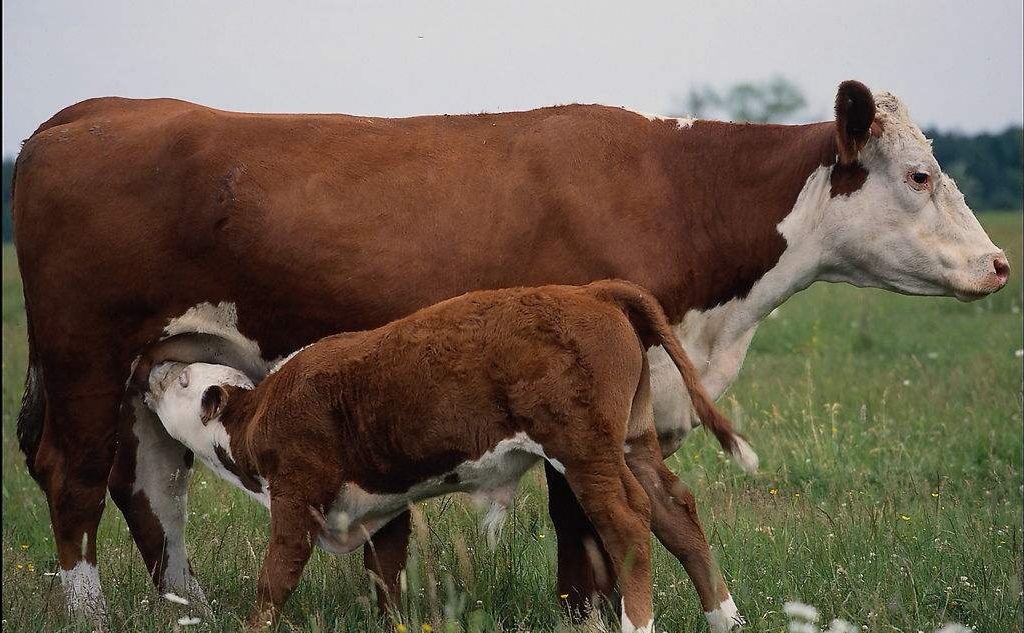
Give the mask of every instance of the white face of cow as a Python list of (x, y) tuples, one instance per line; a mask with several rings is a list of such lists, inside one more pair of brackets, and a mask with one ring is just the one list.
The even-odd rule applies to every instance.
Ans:
[(155, 366), (149, 373), (149, 388), (145, 395), (145, 403), (155, 412), (170, 435), (201, 456), (213, 455), (212, 450), (217, 446), (227, 449), (229, 444), (226, 433), (218, 418), (228, 398), (222, 385), (231, 385), (252, 389), (253, 383), (244, 373), (227, 366), (202, 363), (187, 364), (175, 362), (165, 362)]
[(951, 178), (943, 173), (931, 151), (930, 143), (910, 119), (906, 108), (896, 96), (884, 92), (871, 96), (861, 84), (844, 82), (837, 100), (837, 135), (840, 152), (839, 169), (858, 163), (868, 173), (862, 184), (848, 195), (835, 195), (827, 200), (815, 232), (824, 245), (821, 279), (881, 288), (912, 295), (951, 295), (963, 300), (977, 299), (1004, 287), (1010, 271), (1004, 253), (991, 242)]

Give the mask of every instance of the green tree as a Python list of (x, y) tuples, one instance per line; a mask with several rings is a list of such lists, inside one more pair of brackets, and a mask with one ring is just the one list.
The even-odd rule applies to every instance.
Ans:
[(972, 208), (977, 211), (1021, 209), (1024, 196), (1024, 130), (1019, 126), (1011, 126), (1001, 132), (970, 135), (954, 132), (941, 132), (937, 130), (925, 130), (925, 134), (933, 140), (933, 152), (945, 172), (954, 178)]
[(779, 122), (793, 119), (806, 105), (806, 100), (798, 87), (783, 77), (777, 76), (767, 81), (757, 83), (751, 82), (739, 83), (722, 92), (707, 85), (691, 89), (683, 105), (687, 116), (706, 117), (723, 117), (734, 121), (763, 123), (768, 122)]

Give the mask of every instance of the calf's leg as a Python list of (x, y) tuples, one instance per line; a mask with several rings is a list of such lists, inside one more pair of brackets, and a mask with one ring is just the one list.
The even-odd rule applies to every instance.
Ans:
[(283, 605), (296, 587), (320, 533), (320, 523), (315, 515), (314, 505), (303, 496), (290, 494), (283, 490), (272, 496), (270, 512), (271, 516), (270, 535), (268, 547), (261, 570), (258, 583), (256, 602), (249, 618), (249, 628), (260, 629), (276, 620)]
[(566, 478), (587, 516), (595, 527), (610, 559), (622, 594), (622, 629), (623, 633), (648, 632), (653, 631), (653, 616), (650, 549), (650, 505), (644, 490), (624, 463), (611, 462), (580, 466), (572, 465), (567, 468)]
[(588, 518), (565, 478), (549, 462), (545, 461), (545, 470), (548, 487), (548, 506), (557, 540), (557, 587), (561, 604), (573, 619), (583, 619), (602, 597), (615, 605), (618, 601), (615, 589), (616, 580), (609, 557), (592, 523)]
[(132, 396), (122, 407), (119, 429), (119, 442), (108, 485), (112, 497), (124, 516), (134, 540), (155, 585), (160, 592), (173, 592), (205, 605), (206, 599), (201, 587), (193, 575), (186, 551), (184, 535), (186, 521), (187, 489), (193, 461), (192, 452), (168, 435), (159, 419), (142, 402), (140, 396)]
[(364, 546), (363, 554), (365, 568), (379, 579), (383, 586), (377, 585), (377, 600), (380, 613), (385, 614), (390, 606), (396, 606), (399, 602), (401, 590), (400, 577), (406, 566), (408, 544), (411, 531), (410, 512), (406, 510), (394, 518), (377, 531)]
[(627, 442), (626, 463), (650, 498), (653, 532), (662, 543), (683, 565), (695, 586), (708, 621), (713, 631), (727, 631), (746, 623), (736, 608), (724, 579), (715, 561), (700, 523), (693, 494), (662, 461), (657, 441), (653, 432)]
[(663, 463), (661, 447), (656, 436), (651, 395), (650, 369), (645, 357), (641, 378), (637, 385), (630, 411), (629, 432), (625, 454), (627, 464), (648, 495), (652, 510), (652, 529), (658, 538), (683, 565), (695, 587), (712, 630), (726, 631), (745, 622), (735, 606), (723, 577), (715, 561), (700, 523), (693, 494)]

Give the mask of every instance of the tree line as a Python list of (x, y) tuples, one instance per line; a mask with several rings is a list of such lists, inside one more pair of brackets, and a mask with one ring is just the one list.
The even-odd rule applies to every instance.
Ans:
[[(966, 134), (925, 129), (925, 134), (932, 139), (935, 157), (946, 172), (954, 178), (974, 211), (1011, 211), (1021, 209), (1024, 195), (1024, 166), (1021, 159), (1024, 154), (1024, 131), (1021, 126), (1012, 126), (999, 133)], [(10, 196), (14, 165), (14, 158), (5, 158), (2, 163), (3, 229), (3, 242), (11, 241), (12, 232), (10, 209)], [(744, 108), (755, 108), (746, 112), (756, 115), (757, 108), (745, 102)], [(777, 114), (779, 108), (769, 104), (768, 109)], [(783, 92), (782, 97), (792, 101), (792, 95)], [(742, 117), (732, 117), (737, 121)]]

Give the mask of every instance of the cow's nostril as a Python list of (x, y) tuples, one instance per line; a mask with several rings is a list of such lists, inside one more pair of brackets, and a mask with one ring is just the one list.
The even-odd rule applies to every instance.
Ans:
[(1004, 282), (1008, 279), (1010, 271), (1009, 265), (1005, 257), (996, 256), (993, 261), (994, 272), (1000, 281)]

